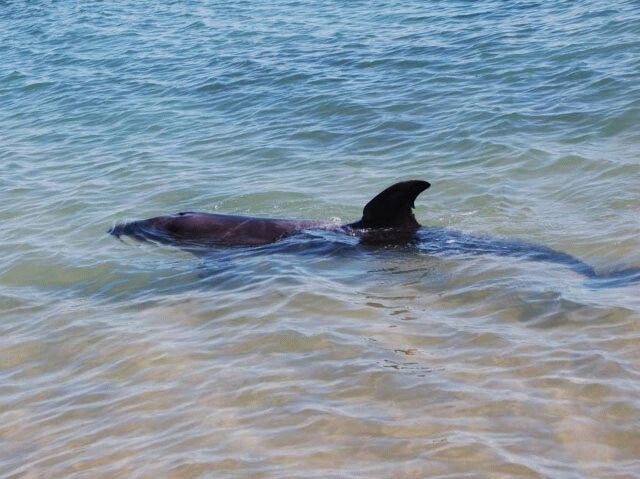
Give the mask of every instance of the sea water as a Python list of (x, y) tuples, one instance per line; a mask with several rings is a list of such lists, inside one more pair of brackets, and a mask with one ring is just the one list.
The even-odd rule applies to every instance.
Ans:
[(116, 2), (0, 2), (0, 473), (11, 478), (167, 477), (448, 478), (628, 478), (640, 476), (640, 285), (595, 289), (567, 267), (493, 255), (444, 255), (414, 247), (360, 247), (353, 238), (315, 232), (273, 247), (218, 249), (203, 257), (165, 246), (119, 241), (105, 233), (116, 222), (187, 210), (261, 216), (355, 221), (370, 198), (397, 180), (426, 179), (434, 185), (417, 199), (416, 217), (425, 225), (540, 243), (576, 256), (603, 272), (640, 265), (640, 5), (635, 1), (284, 1), (228, 1)]

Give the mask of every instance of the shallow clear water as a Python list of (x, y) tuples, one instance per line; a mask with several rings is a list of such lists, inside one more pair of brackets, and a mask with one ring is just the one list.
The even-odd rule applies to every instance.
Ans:
[(416, 215), (424, 224), (541, 243), (583, 259), (602, 272), (640, 265), (640, 15), (637, 2), (416, 2), (248, 2), (222, 2), (7, 2), (0, 4), (0, 338), (0, 475), (11, 477), (506, 477), (619, 478), (640, 476), (640, 285), (592, 289), (581, 276), (562, 266), (491, 255), (443, 255), (412, 247), (367, 248), (344, 236), (320, 233), (268, 247), (218, 250), (203, 258), (167, 247), (118, 241), (104, 233), (115, 222), (184, 210), (354, 221), (372, 195), (399, 179), (422, 178), (434, 185), (418, 199)]

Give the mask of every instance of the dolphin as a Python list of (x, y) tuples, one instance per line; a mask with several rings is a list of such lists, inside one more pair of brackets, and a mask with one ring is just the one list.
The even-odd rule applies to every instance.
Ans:
[(589, 264), (567, 253), (555, 250), (546, 246), (518, 240), (468, 234), (451, 229), (420, 226), (413, 213), (416, 198), (431, 186), (429, 182), (421, 180), (410, 180), (394, 184), (378, 194), (365, 205), (361, 219), (351, 223), (342, 224), (326, 221), (253, 217), (188, 211), (115, 225), (107, 232), (119, 238), (124, 235), (143, 241), (151, 241), (173, 245), (190, 250), (220, 246), (258, 246), (274, 243), (307, 230), (325, 230), (357, 236), (363, 244), (417, 244), (421, 250), (436, 254), (488, 254), (517, 257), (533, 261), (541, 261), (563, 265), (589, 279), (601, 280), (601, 286), (620, 286), (640, 281), (640, 268), (630, 268), (609, 273), (600, 274)]

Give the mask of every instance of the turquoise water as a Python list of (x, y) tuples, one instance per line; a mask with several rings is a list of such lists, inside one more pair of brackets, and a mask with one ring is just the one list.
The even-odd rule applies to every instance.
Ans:
[(576, 256), (603, 272), (640, 265), (640, 9), (637, 2), (393, 2), (231, 2), (7, 2), (0, 4), (0, 373), (0, 475), (11, 477), (506, 477), (619, 478), (640, 476), (640, 285), (595, 290), (567, 267), (494, 256), (436, 255), (410, 248), (358, 248), (350, 239), (318, 236), (305, 244), (224, 250), (202, 259), (169, 247), (118, 241), (105, 233), (115, 222), (186, 210), (352, 222), (372, 195), (399, 179), (424, 178), (434, 185), (417, 202), (416, 217), (424, 224), (541, 243)]

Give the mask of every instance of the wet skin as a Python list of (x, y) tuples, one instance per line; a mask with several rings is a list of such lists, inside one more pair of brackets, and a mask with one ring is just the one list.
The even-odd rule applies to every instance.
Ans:
[(361, 233), (363, 237), (373, 238), (376, 232), (392, 232), (387, 240), (393, 240), (392, 236), (406, 237), (416, 231), (420, 226), (412, 213), (416, 196), (431, 186), (427, 181), (413, 180), (394, 184), (373, 198), (364, 208), (362, 217), (358, 222), (342, 225), (324, 221), (277, 219), (216, 214), (197, 212), (184, 212), (141, 220), (115, 226), (109, 232), (118, 237), (125, 235), (142, 240), (152, 240), (168, 244), (202, 246), (247, 246), (269, 244), (307, 229), (322, 229), (340, 231), (353, 234)]

